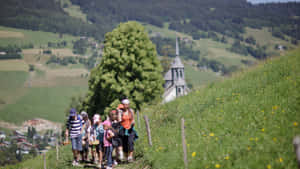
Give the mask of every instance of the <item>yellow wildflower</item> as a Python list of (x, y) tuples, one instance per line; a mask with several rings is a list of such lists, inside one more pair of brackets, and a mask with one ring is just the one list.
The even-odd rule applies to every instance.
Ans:
[(218, 137), (214, 138), (217, 140), (215, 141), (218, 141)]
[(213, 137), (214, 135), (214, 133), (210, 133), (209, 136)]
[(273, 110), (277, 110), (278, 108), (278, 106), (276, 105), (272, 107)]
[(263, 128), (260, 130), (263, 132), (266, 130)]
[(224, 160), (225, 158), (225, 160), (229, 160), (229, 156), (225, 156)]
[(283, 161), (283, 160), (280, 156), (279, 161), (281, 164)]
[(271, 169), (271, 165), (269, 163), (267, 166), (268, 169)]
[(220, 168), (222, 166), (220, 164), (216, 164), (215, 166), (216, 168)]
[(247, 149), (248, 149), (249, 152), (251, 149), (251, 147), (249, 145)]
[(295, 127), (298, 126), (298, 122), (294, 122), (293, 124)]
[(256, 136), (255, 141), (258, 141), (258, 138)]
[(192, 157), (195, 157), (196, 156), (196, 152), (193, 152), (192, 155)]
[(273, 141), (276, 142), (277, 140), (276, 136), (275, 138), (274, 136)]

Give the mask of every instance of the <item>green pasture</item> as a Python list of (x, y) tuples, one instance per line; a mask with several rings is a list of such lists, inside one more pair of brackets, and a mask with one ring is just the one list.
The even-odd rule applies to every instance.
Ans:
[(236, 74), (231, 78), (222, 82), (211, 83), (206, 87), (164, 105), (145, 109), (143, 115), (149, 115), (153, 143), (153, 147), (149, 147), (143, 121), (141, 121), (142, 127), (139, 131), (140, 139), (137, 143), (137, 154), (142, 155), (144, 160), (153, 168), (166, 169), (179, 169), (184, 168), (181, 134), (181, 118), (185, 118), (185, 130), (187, 151), (189, 166), (192, 169), (205, 168), (250, 169), (254, 168), (269, 169), (292, 169), (297, 168), (297, 165), (292, 141), (294, 136), (300, 134), (300, 127), (299, 100), (299, 94), (300, 48), (284, 56), (272, 59), (255, 67), (240, 73)]
[(43, 118), (51, 121), (60, 122), (64, 122), (65, 118), (65, 111), (71, 101), (71, 97), (77, 95), (82, 94), (87, 91), (87, 86), (56, 86), (52, 87), (41, 87), (29, 88), (26, 94), (18, 99), (14, 104), (8, 104), (2, 109), (0, 111), (1, 120), (5, 121), (19, 124), (26, 120), (34, 118)]
[[(33, 31), (29, 30), (12, 28), (8, 27), (0, 26), (0, 46), (15, 45), (21, 46), (24, 45), (33, 44), (37, 49), (41, 46), (46, 47), (49, 41), (50, 42), (61, 42), (65, 40), (68, 44), (68, 48), (72, 48), (72, 41), (78, 39), (78, 37), (70, 36), (72, 35), (63, 34), (62, 38), (60, 38), (59, 34), (57, 34), (49, 32), (37, 31)], [(14, 36), (17, 34), (19, 36)]]

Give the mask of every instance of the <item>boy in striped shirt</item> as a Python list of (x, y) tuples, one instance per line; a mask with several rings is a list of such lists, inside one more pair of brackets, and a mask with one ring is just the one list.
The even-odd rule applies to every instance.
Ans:
[(80, 151), (82, 151), (82, 118), (76, 113), (76, 109), (72, 108), (70, 111), (70, 115), (68, 120), (67, 123), (67, 128), (65, 133), (67, 138), (69, 135), (71, 140), (72, 145), (72, 149), (74, 158), (74, 160), (72, 164), (74, 166), (78, 166), (79, 164), (78, 165)]

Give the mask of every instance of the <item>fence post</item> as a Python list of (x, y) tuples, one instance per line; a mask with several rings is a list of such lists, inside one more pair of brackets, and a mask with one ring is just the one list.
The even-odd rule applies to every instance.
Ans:
[(45, 156), (46, 153), (44, 151), (43, 155), (44, 167), (44, 169), (48, 169), (46, 167), (46, 154)]
[(145, 115), (144, 114), (144, 118), (146, 126), (148, 138), (148, 142), (150, 146), (152, 146), (151, 133), (150, 129), (149, 120), (147, 116)]
[(138, 128), (140, 128), (140, 121), (139, 114), (139, 110), (137, 110), (137, 118)]
[(188, 165), (187, 154), (186, 142), (185, 137), (185, 132), (184, 128), (185, 128), (184, 122), (184, 118), (182, 118), (181, 121), (181, 129), (182, 143), (183, 151), (184, 159), (185, 169), (188, 169)]
[(59, 158), (59, 151), (58, 140), (56, 143), (56, 159), (58, 162)]
[(293, 141), (295, 151), (296, 155), (297, 162), (298, 164), (298, 168), (300, 169), (300, 136), (296, 136)]

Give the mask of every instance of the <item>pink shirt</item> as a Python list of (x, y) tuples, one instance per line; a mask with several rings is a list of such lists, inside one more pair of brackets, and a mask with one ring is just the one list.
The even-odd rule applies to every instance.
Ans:
[(107, 139), (109, 136), (113, 136), (113, 134), (111, 130), (105, 130), (104, 133), (104, 140), (103, 138), (104, 147), (107, 147), (112, 146), (112, 142)]

